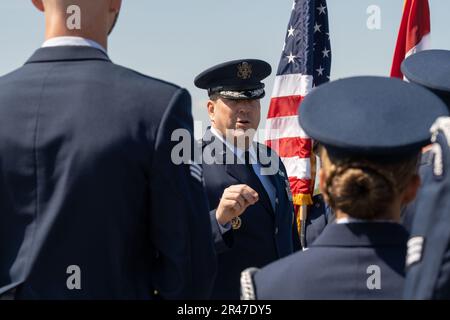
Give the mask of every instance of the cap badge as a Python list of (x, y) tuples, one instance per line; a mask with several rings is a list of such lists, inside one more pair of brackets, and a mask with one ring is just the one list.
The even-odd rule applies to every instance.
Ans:
[(247, 62), (242, 62), (242, 63), (238, 65), (238, 72), (237, 74), (238, 78), (245, 80), (250, 78), (252, 74), (252, 65)]

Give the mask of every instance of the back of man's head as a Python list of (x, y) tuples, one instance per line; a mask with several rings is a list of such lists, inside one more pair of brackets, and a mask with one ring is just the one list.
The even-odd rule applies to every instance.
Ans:
[(78, 36), (94, 40), (106, 47), (107, 37), (115, 26), (121, 5), (122, 0), (33, 0), (32, 1), (36, 8), (45, 13), (46, 21), (46, 39), (61, 36)]

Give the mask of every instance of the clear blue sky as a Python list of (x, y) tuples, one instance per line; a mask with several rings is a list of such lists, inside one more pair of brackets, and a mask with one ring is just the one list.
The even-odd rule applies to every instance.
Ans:
[[(120, 20), (110, 40), (109, 48), (110, 56), (114, 62), (127, 66), (149, 75), (174, 82), (188, 89), (193, 97), (193, 108), (194, 118), (208, 124), (205, 107), (206, 93), (193, 87), (193, 78), (203, 70), (217, 63), (238, 58), (257, 58), (267, 60), (276, 71), (292, 6), (292, 0), (196, 0), (184, 1), (124, 0)], [(403, 0), (328, 0), (328, 5), (333, 56), (332, 79), (356, 75), (388, 75), (390, 67), (402, 11)], [(33, 7), (30, 0), (1, 0), (0, 41), (2, 47), (0, 59), (0, 75), (10, 72), (22, 64), (43, 41), (44, 33), (44, 22), (42, 14)], [(450, 10), (450, 0), (430, 0), (432, 25), (432, 48), (450, 49), (448, 21)], [(369, 5), (378, 5), (381, 9), (381, 30), (370, 31), (366, 26), (367, 16), (366, 10)], [(268, 107), (269, 98), (262, 100), (262, 127)], [(266, 81), (268, 97), (271, 93), (274, 74)]]

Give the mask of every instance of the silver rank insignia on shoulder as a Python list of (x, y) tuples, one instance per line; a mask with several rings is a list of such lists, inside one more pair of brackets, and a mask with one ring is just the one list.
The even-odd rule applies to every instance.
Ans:
[(256, 295), (254, 286), (253, 282), (253, 278), (254, 274), (260, 269), (254, 268), (248, 268), (241, 273), (241, 280), (240, 278), (241, 286), (241, 300), (256, 300)]
[(421, 261), (423, 252), (424, 242), (424, 238), (419, 236), (415, 237), (413, 237), (408, 241), (407, 246), (407, 252), (406, 267), (408, 267)]
[(191, 160), (189, 161), (190, 169), (190, 173), (192, 177), (200, 183), (203, 184), (204, 181), (203, 176), (203, 170), (202, 166), (198, 164)]
[(242, 224), (242, 221), (240, 217), (236, 217), (231, 220), (231, 225), (233, 230), (237, 230), (241, 228)]
[(245, 80), (250, 78), (252, 74), (252, 65), (247, 62), (243, 62), (237, 66), (238, 70), (237, 77), (241, 79)]

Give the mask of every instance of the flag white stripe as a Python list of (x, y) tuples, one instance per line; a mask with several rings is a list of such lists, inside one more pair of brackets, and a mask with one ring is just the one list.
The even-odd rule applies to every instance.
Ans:
[(311, 177), (311, 170), (310, 159), (308, 158), (291, 157), (289, 158), (281, 158), (286, 168), (288, 176), (290, 177), (294, 177), (298, 179), (310, 179)]
[(289, 74), (283, 75), (276, 76), (273, 91), (272, 98), (290, 96), (305, 96), (311, 91), (313, 82), (313, 78), (311, 75), (295, 74)]
[(282, 117), (272, 118), (266, 120), (266, 128), (267, 126), (266, 135), (266, 140), (274, 140), (282, 138), (289, 138), (296, 137), (305, 138), (309, 138), (308, 136), (301, 127), (298, 121), (298, 116), (290, 116), (286, 117)]
[(431, 47), (431, 36), (429, 32), (428, 34), (424, 35), (418, 44), (417, 44), (406, 53), (405, 58), (405, 59), (410, 56), (418, 52), (430, 49)]

